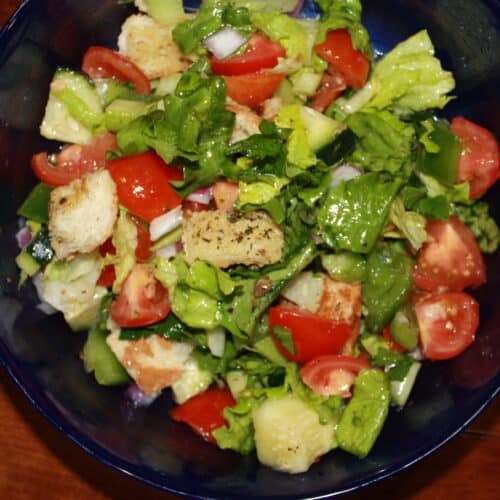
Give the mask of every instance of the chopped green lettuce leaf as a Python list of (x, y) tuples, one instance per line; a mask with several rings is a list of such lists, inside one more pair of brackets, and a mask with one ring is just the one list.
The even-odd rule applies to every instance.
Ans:
[(347, 117), (346, 123), (349, 129), (353, 131), (357, 138), (357, 144), (350, 158), (350, 162), (369, 171), (378, 171), (385, 170), (392, 173), (396, 173), (404, 167), (410, 165), (412, 158), (412, 145), (415, 133), (413, 127), (409, 124), (405, 123), (388, 111), (377, 112), (372, 110), (357, 112)]
[(447, 94), (454, 89), (455, 83), (451, 73), (442, 69), (440, 61), (434, 56), (434, 48), (427, 31), (422, 30), (399, 44), (382, 58), (375, 66), (369, 81), (365, 88), (351, 97), (341, 98), (337, 100), (334, 107), (341, 117), (360, 109), (375, 108), (380, 110), (387, 109), (402, 117), (406, 117), (418, 112), (436, 108), (441, 109), (452, 99)]
[(365, 322), (369, 331), (378, 332), (389, 322), (407, 299), (412, 290), (413, 282), (412, 278), (414, 261), (407, 253), (405, 247), (399, 242), (380, 242), (368, 257), (367, 262), (367, 277), (363, 285), (363, 302), (366, 309)]
[(359, 253), (369, 253), (376, 242), (385, 224), (390, 206), (402, 184), (402, 180), (393, 178), (385, 173), (371, 172), (351, 180), (343, 182), (331, 190), (324, 200), (318, 214), (318, 221), (320, 232), (326, 243), (336, 250), (346, 250)]
[(308, 132), (301, 115), (301, 106), (297, 105), (290, 105), (282, 108), (275, 120), (276, 124), (280, 127), (293, 129), (288, 139), (287, 148), (287, 158), (290, 163), (300, 168), (307, 168), (315, 164), (317, 159), (311, 147), (308, 137)]
[(427, 239), (427, 233), (425, 229), (426, 225), (426, 218), (417, 212), (405, 210), (405, 207), (402, 198), (398, 196), (394, 200), (390, 207), (389, 216), (391, 221), (401, 232), (404, 238), (408, 240), (410, 244), (415, 251), (419, 250), (422, 245)]

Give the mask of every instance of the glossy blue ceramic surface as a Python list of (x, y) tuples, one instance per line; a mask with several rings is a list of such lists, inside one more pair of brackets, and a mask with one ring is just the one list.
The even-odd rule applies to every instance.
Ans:
[[(488, 258), (488, 283), (475, 292), (481, 304), (482, 323), (475, 344), (461, 356), (451, 361), (425, 365), (407, 407), (402, 411), (392, 411), (382, 433), (368, 459), (359, 460), (340, 451), (332, 453), (313, 466), (308, 473), (294, 476), (281, 474), (259, 465), (254, 456), (244, 457), (219, 450), (204, 442), (182, 425), (169, 421), (170, 400), (165, 394), (148, 409), (133, 409), (125, 400), (122, 388), (101, 388), (85, 373), (78, 355), (85, 337), (70, 332), (60, 316), (46, 316), (35, 308), (37, 300), (32, 287), (18, 289), (14, 259), (17, 251), (14, 235), (17, 229), (16, 210), (35, 182), (29, 166), (32, 153), (55, 147), (39, 137), (38, 130), (48, 92), (48, 84), (57, 65), (78, 67), (85, 48), (92, 44), (114, 46), (122, 20), (130, 13), (130, 7), (111, 0), (27, 0), (0, 34), (0, 362), (35, 406), (63, 433), (102, 462), (161, 489), (183, 495), (204, 498), (319, 498), (351, 491), (389, 476), (409, 466), (429, 454), (463, 429), (496, 395), (499, 389), (500, 333), (500, 255)], [(383, 52), (422, 27), (428, 29), (446, 68), (454, 71), (457, 82), (456, 99), (446, 112), (451, 116), (460, 113), (488, 127), (500, 137), (500, 59), (499, 2), (495, 0), (366, 0), (364, 18), (377, 50)], [(489, 196), (496, 218), (500, 219), (497, 188)], [(307, 16), (315, 13), (306, 1)]]

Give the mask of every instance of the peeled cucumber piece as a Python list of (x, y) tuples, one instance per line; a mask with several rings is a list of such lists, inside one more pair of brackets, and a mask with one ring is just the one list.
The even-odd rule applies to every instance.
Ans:
[(311, 407), (295, 396), (290, 395), (280, 399), (268, 399), (253, 411), (253, 423), (255, 431), (255, 441), (258, 458), (260, 462), (277, 470), (289, 473), (299, 473), (307, 471), (317, 458), (331, 450), (333, 446), (335, 429), (333, 423), (321, 424), (318, 415)]

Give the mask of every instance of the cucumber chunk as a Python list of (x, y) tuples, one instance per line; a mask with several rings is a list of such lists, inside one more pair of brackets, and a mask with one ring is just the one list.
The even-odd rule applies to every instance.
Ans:
[(101, 385), (118, 385), (126, 383), (130, 380), (126, 371), (119, 362), (114, 354), (106, 343), (106, 332), (100, 329), (94, 329), (89, 332), (88, 337), (83, 349), (82, 355), (84, 362), (85, 368), (88, 373), (93, 372), (97, 382)]

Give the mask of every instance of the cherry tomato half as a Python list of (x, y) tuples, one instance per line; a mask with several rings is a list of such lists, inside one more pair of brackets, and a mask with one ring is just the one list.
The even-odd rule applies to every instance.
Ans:
[(151, 91), (151, 85), (149, 80), (138, 66), (127, 57), (117, 52), (105, 47), (97, 46), (91, 46), (84, 55), (82, 63), (82, 71), (88, 75), (91, 79), (104, 78), (115, 78), (121, 81), (130, 81), (134, 86), (137, 93), (142, 94), (149, 94)]
[(415, 306), (415, 311), (420, 332), (420, 340), (423, 357), (434, 360), (448, 359), (456, 356), (465, 350), (473, 341), (479, 322), (479, 305), (471, 296), (463, 292), (444, 292), (432, 295), (418, 302)]
[(350, 397), (350, 389), (358, 373), (363, 369), (368, 369), (372, 367), (367, 359), (348, 356), (334, 355), (330, 355), (319, 356), (311, 360), (302, 367), (300, 371), (300, 375), (303, 382), (315, 392), (324, 396), (337, 395), (344, 397)]
[(148, 265), (143, 263), (136, 263), (122, 285), (118, 296), (112, 303), (110, 307), (110, 314), (113, 319), (119, 326), (126, 327), (133, 327), (144, 326), (158, 322), (164, 319), (170, 311), (170, 304), (168, 296), (168, 292), (159, 281), (155, 279), (152, 268)]
[(458, 182), (468, 181), (470, 185), (470, 198), (475, 199), (481, 196), (497, 181), (500, 176), (499, 146), (493, 134), (488, 130), (462, 117), (454, 117), (451, 123), (451, 131), (458, 136), (462, 145), (462, 149), (458, 171)]
[(105, 131), (94, 138), (89, 144), (81, 145), (76, 144), (67, 146), (58, 154), (56, 164), (51, 164), (48, 160), (48, 156), (46, 152), (35, 154), (32, 158), (32, 167), (37, 178), (41, 181), (52, 186), (56, 186), (65, 185), (87, 173), (103, 168), (106, 164), (106, 153), (117, 149), (116, 139), (115, 135), (109, 132)]
[(426, 229), (430, 239), (422, 247), (417, 258), (413, 276), (415, 285), (423, 290), (432, 291), (445, 289), (459, 291), (469, 287), (477, 287), (486, 281), (486, 270), (483, 256), (473, 235), (467, 226), (454, 215), (448, 221), (428, 221)]

